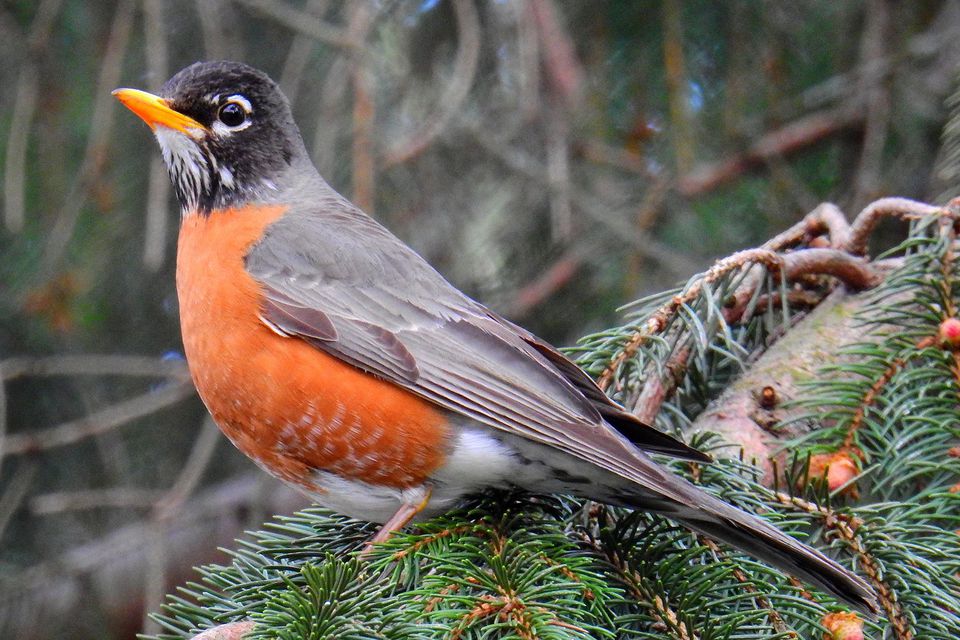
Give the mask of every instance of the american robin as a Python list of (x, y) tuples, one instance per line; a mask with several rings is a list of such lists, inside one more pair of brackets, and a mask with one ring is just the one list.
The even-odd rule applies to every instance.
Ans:
[(384, 524), (375, 539), (383, 539), (419, 514), (443, 513), (467, 495), (492, 487), (512, 487), (547, 493), (564, 493), (664, 514), (695, 531), (730, 544), (861, 607), (872, 607), (873, 593), (865, 582), (827, 557), (756, 518), (712, 496), (651, 460), (650, 452), (707, 463), (710, 457), (643, 423), (606, 396), (584, 372), (556, 349), (461, 293), (408, 246), (330, 187), (315, 170), (281, 89), (264, 73), (237, 62), (199, 62), (180, 71), (155, 94), (120, 88), (114, 95), (153, 129), (182, 208), (177, 260), (177, 284), (184, 349), (198, 393), (227, 437), (262, 468), (339, 513)]

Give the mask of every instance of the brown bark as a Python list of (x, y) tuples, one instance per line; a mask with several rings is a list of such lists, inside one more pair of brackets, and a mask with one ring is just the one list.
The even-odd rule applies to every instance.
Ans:
[[(879, 338), (882, 332), (866, 332), (858, 315), (866, 310), (873, 299), (871, 292), (852, 293), (840, 286), (763, 354), (690, 426), (689, 433), (712, 432), (719, 434), (729, 445), (713, 453), (723, 457), (739, 457), (741, 449), (746, 461), (754, 461), (764, 472), (764, 481), (772, 485), (774, 463), (782, 469), (789, 452), (779, 451), (783, 442), (821, 426), (818, 422), (795, 420), (808, 412), (810, 408), (786, 406), (800, 395), (800, 385), (820, 375), (824, 366), (843, 363), (847, 357), (843, 355), (844, 348), (858, 342)], [(895, 263), (888, 262), (875, 264), (880, 270), (889, 270)]]

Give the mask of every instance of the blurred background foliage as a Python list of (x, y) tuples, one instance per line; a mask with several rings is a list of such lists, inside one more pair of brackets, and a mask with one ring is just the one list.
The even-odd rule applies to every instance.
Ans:
[(0, 254), (0, 637), (128, 637), (142, 626), (144, 606), (154, 609), (165, 591), (245, 528), (304, 503), (256, 470), (218, 436), (184, 376), (173, 279), (177, 210), (149, 130), (114, 103), (109, 91), (121, 85), (156, 90), (173, 72), (198, 59), (237, 58), (267, 71), (286, 90), (312, 156), (327, 179), (412, 245), (462, 289), (559, 345), (618, 321), (618, 305), (678, 283), (724, 254), (761, 243), (827, 199), (850, 213), (888, 193), (934, 201), (951, 192), (957, 132), (943, 136), (960, 58), (960, 1), (890, 1), (524, 0), (117, 0), (4, 0), (0, 6), (0, 160), (3, 172)]

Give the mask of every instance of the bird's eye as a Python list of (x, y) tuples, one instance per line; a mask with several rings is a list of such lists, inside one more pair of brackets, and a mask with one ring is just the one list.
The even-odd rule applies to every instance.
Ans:
[(246, 122), (247, 114), (241, 103), (234, 101), (229, 101), (219, 108), (218, 118), (225, 126), (233, 128), (238, 127)]

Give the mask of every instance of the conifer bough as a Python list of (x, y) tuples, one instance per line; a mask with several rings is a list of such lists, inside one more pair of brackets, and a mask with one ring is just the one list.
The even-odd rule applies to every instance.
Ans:
[[(843, 617), (846, 632), (897, 638), (955, 638), (960, 625), (960, 547), (955, 531), (960, 525), (960, 494), (951, 490), (960, 480), (956, 448), (960, 360), (941, 328), (957, 315), (960, 281), (956, 259), (957, 209), (888, 198), (871, 205), (849, 227), (829, 204), (760, 248), (729, 257), (678, 289), (629, 305), (627, 324), (583, 339), (570, 353), (621, 403), (656, 417), (660, 427), (689, 435), (692, 445), (734, 455), (710, 464), (671, 462), (674, 469), (705, 489), (766, 518), (791, 535), (803, 536), (864, 576), (877, 595), (882, 618)], [(371, 529), (317, 509), (277, 521), (242, 544), (230, 566), (203, 568), (203, 584), (190, 585), (155, 618), (178, 639), (232, 620), (256, 623), (248, 638), (478, 638), (482, 637), (559, 638), (628, 637), (716, 638), (822, 637), (842, 618), (825, 614), (831, 602), (771, 569), (652, 515), (556, 497), (499, 495), (430, 521), (375, 548), (366, 562), (352, 561)], [(789, 390), (755, 387), (754, 405), (774, 416), (762, 426), (788, 453), (766, 478), (714, 435), (691, 429), (710, 401), (724, 403), (723, 392), (751, 374), (760, 354), (771, 355), (807, 321), (807, 312), (865, 282), (877, 284), (860, 299), (852, 316), (859, 335), (835, 348), (843, 356), (798, 374)], [(912, 219), (909, 239), (885, 256), (887, 267), (859, 258), (878, 216), (891, 215)], [(812, 456), (845, 453), (860, 472), (843, 487), (829, 487), (807, 467)], [(802, 253), (825, 248), (847, 253), (848, 258)]]

